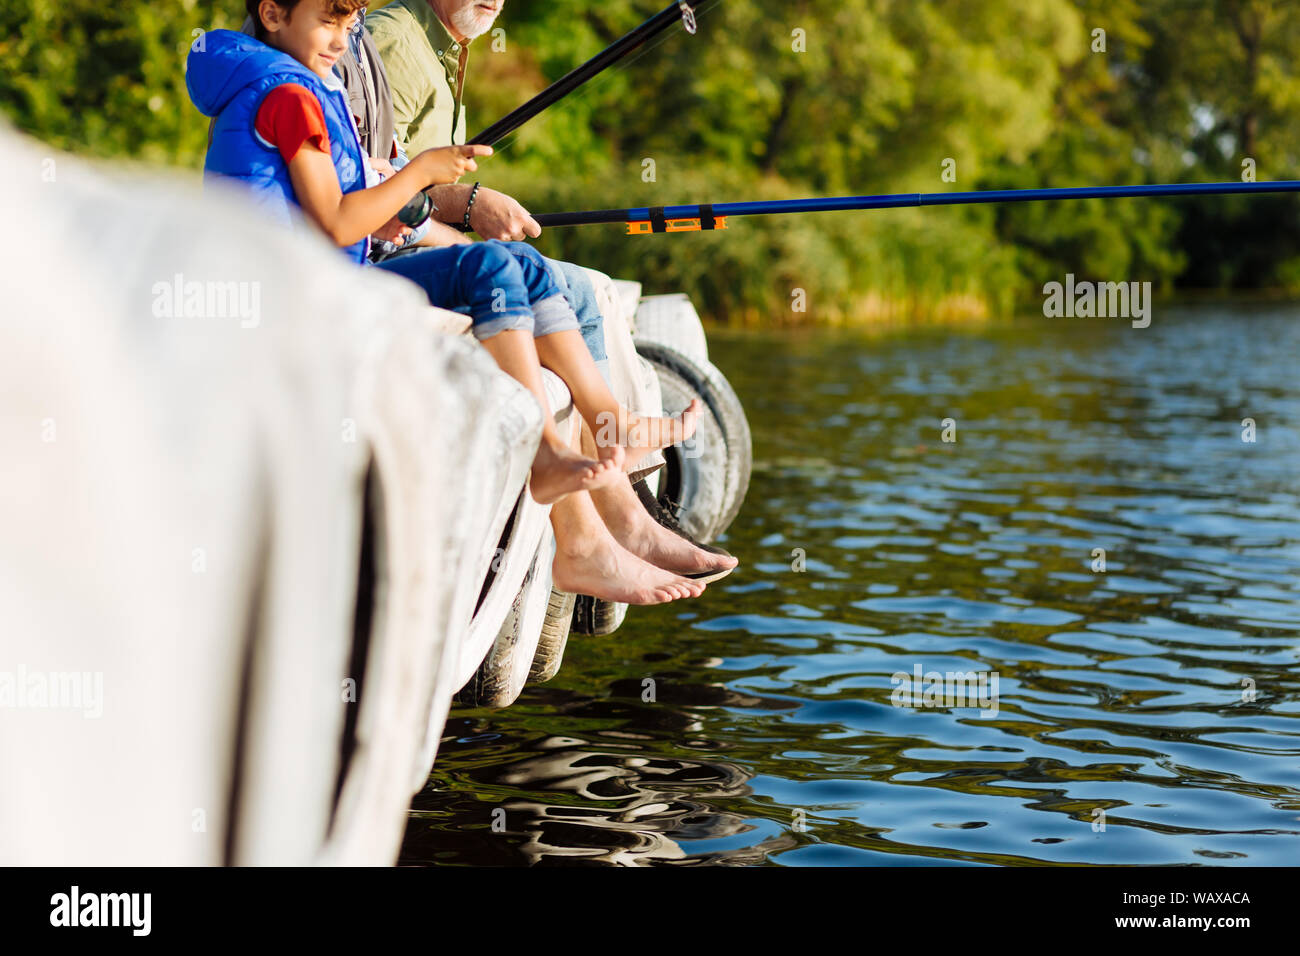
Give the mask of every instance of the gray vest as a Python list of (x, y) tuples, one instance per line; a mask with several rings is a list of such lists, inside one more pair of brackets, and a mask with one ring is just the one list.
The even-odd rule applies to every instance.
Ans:
[(392, 154), (395, 130), (394, 111), (390, 82), (372, 37), (361, 22), (360, 27), (360, 62), (352, 53), (350, 40), (348, 52), (338, 60), (337, 66), (348, 94), (353, 114), (356, 118), (363, 147), (372, 158), (388, 159)]

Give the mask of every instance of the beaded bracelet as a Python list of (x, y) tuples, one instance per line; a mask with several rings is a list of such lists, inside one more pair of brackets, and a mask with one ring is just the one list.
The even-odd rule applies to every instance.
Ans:
[(474, 185), (468, 200), (462, 224), (462, 231), (467, 233), (472, 231), (470, 220), (472, 207), (474, 203), (481, 184), (477, 181)]

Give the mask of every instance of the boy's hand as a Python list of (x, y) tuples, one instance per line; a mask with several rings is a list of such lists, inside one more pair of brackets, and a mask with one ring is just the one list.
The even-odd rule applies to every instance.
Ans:
[(412, 234), (413, 230), (394, 216), (378, 230), (372, 234), (372, 239), (402, 243)]
[(368, 157), (368, 161), (373, 169), (379, 173), (385, 179), (394, 175), (395, 171), (388, 159), (372, 158)]
[(417, 158), (424, 165), (430, 184), (443, 184), (454, 183), (467, 172), (475, 171), (477, 167), (474, 156), (490, 156), (494, 150), (489, 146), (488, 145), (450, 146), (427, 150), (420, 154)]

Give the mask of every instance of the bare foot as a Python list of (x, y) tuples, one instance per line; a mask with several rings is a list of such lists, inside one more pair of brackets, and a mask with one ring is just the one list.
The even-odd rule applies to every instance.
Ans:
[(561, 444), (553, 444), (543, 439), (536, 455), (530, 472), (529, 489), (534, 500), (542, 505), (552, 504), (567, 495), (579, 491), (590, 491), (607, 485), (614, 480), (625, 480), (620, 463), (611, 458), (590, 459)]
[(617, 423), (612, 413), (600, 413), (595, 416), (597, 426), (592, 430), (598, 450), (616, 445), (624, 447), (626, 452), (622, 467), (627, 471), (648, 453), (662, 449), (689, 439), (695, 432), (703, 405), (699, 399), (693, 399), (688, 407), (678, 415), (666, 417), (647, 417), (635, 415), (620, 408)]
[(609, 464), (618, 471), (623, 471), (626, 466), (626, 452), (623, 446), (618, 444), (611, 444), (603, 446), (597, 444), (596, 449), (598, 458), (601, 462)]
[(557, 589), (577, 594), (584, 594), (607, 600), (640, 605), (665, 603), (681, 598), (698, 596), (706, 589), (704, 585), (648, 564), (622, 547), (606, 532), (586, 535), (557, 549), (553, 565), (552, 580)]
[(659, 524), (646, 510), (628, 484), (625, 494), (622, 485), (612, 484), (591, 496), (602, 519), (617, 542), (633, 554), (654, 566), (680, 574), (689, 574), (730, 570), (738, 565), (738, 559), (732, 556), (716, 554), (697, 547), (684, 538)]

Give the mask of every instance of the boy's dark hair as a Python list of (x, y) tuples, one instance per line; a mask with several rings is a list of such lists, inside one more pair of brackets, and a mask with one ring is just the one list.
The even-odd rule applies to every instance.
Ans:
[[(326, 12), (333, 16), (340, 17), (345, 17), (367, 6), (367, 0), (325, 0)], [(267, 33), (258, 13), (258, 8), (263, 0), (245, 0), (246, 10), (253, 22), (255, 38), (265, 41)], [(291, 15), (300, 0), (274, 0), (277, 6), (284, 10), (287, 17)]]

